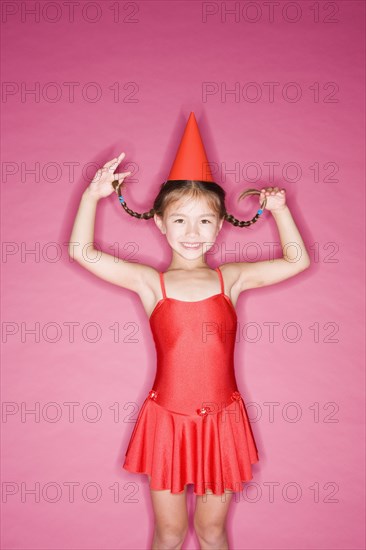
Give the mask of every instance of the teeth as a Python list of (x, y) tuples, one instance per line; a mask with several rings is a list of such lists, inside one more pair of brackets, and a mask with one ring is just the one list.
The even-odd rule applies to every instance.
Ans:
[(182, 243), (183, 245), (184, 246), (188, 248), (197, 248), (199, 247), (199, 243), (195, 244), (191, 243)]

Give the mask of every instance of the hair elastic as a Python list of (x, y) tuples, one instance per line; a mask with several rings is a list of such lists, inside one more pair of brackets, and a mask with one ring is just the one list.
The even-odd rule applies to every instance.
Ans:
[[(114, 180), (112, 183), (113, 188), (116, 190), (120, 203), (125, 203), (125, 200), (120, 191), (120, 184), (118, 180)], [(118, 187), (118, 191), (117, 189)]]

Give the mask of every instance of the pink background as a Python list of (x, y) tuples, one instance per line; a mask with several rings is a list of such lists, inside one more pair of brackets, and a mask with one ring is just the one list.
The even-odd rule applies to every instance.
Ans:
[[(295, 11), (281, 2), (272, 19), (263, 2), (241, 3), (237, 20), (221, 11), (221, 3), (181, 2), (105, 2), (98, 3), (101, 18), (93, 24), (95, 9), (80, 2), (72, 22), (63, 3), (59, 2), (59, 20), (54, 8), (35, 16), (21, 14), (21, 3), (3, 2), (3, 79), (8, 93), (3, 95), (2, 229), (3, 251), (2, 306), (2, 548), (13, 549), (135, 549), (150, 548), (153, 520), (147, 478), (120, 469), (140, 406), (155, 377), (155, 352), (147, 318), (137, 294), (100, 280), (69, 259), (66, 246), (81, 196), (97, 168), (124, 150), (127, 160), (121, 165), (134, 169), (125, 194), (128, 205), (138, 212), (149, 211), (160, 184), (167, 176), (190, 111), (195, 112), (209, 160), (216, 164), (215, 180), (227, 190), (227, 210), (240, 219), (251, 219), (256, 203), (236, 203), (239, 193), (248, 187), (274, 184), (286, 188), (288, 204), (312, 258), (311, 269), (288, 281), (242, 294), (238, 302), (239, 333), (235, 359), (237, 382), (244, 396), (261, 459), (253, 468), (254, 480), (229, 510), (228, 527), (230, 549), (363, 549), (364, 485), (364, 262), (364, 2), (319, 2), (318, 21), (311, 2), (294, 2), (301, 12), (294, 22)], [(94, 240), (105, 251), (164, 270), (170, 259), (168, 245), (152, 221), (139, 221), (125, 214), (114, 194), (99, 203)], [(208, 262), (213, 268), (225, 262), (268, 259), (269, 243), (280, 242), (274, 220), (268, 211), (250, 230), (225, 224)], [(292, 82), (302, 91), (296, 102), (281, 93)], [(199, 548), (191, 527), (183, 548)], [(91, 101), (91, 82), (97, 83), (102, 94), (98, 102)], [(69, 99), (67, 83), (76, 82), (74, 102)], [(278, 82), (271, 101), (265, 82)], [(39, 95), (22, 95), (21, 87), (40, 90)], [(202, 90), (208, 81), (216, 91), (206, 97)], [(224, 94), (237, 84), (245, 95)], [(253, 102), (255, 90), (247, 83), (255, 83), (263, 95)], [(119, 20), (113, 21), (112, 4), (120, 6)], [(272, 180), (266, 163), (277, 162)], [(193, 513), (194, 499), (188, 488), (189, 510)], [(268, 323), (276, 323), (272, 340)], [(203, 17), (209, 7), (218, 13)], [(262, 12), (254, 23), (255, 8)], [(113, 95), (119, 84), (119, 102)], [(54, 101), (56, 86), (61, 95)]]

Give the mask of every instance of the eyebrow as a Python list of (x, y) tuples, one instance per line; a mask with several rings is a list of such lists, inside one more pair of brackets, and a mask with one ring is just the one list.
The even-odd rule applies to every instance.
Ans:
[[(168, 216), (169, 218), (171, 217), (178, 216), (185, 217), (187, 216), (181, 213), (175, 212)], [(205, 213), (207, 214), (203, 214), (200, 216), (198, 217), (211, 217), (215, 218), (216, 216), (215, 214), (209, 213)]]

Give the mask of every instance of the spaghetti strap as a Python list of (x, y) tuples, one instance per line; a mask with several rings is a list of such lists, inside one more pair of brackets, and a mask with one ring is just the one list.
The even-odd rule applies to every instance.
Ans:
[(222, 275), (221, 271), (219, 267), (218, 267), (214, 269), (218, 272), (221, 286), (221, 294), (225, 294), (224, 291), (224, 284)]
[(159, 272), (161, 288), (164, 300), (167, 297), (166, 294), (164, 281), (163, 272)]

